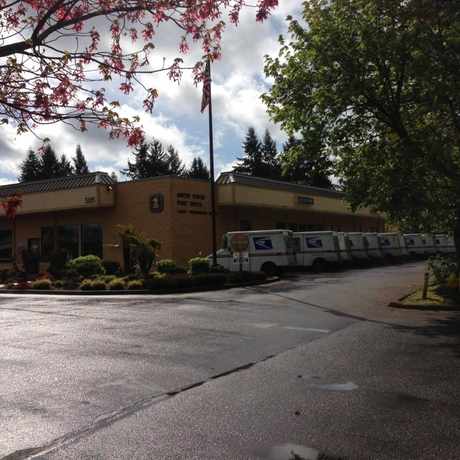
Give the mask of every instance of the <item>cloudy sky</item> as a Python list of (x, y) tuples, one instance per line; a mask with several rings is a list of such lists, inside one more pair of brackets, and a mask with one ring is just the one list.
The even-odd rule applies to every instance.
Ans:
[[(290, 15), (299, 16), (301, 4), (300, 0), (280, 0), (280, 6), (265, 23), (256, 23), (253, 9), (244, 10), (238, 27), (229, 25), (223, 37), (223, 58), (213, 66), (213, 99), (216, 172), (230, 169), (237, 156), (241, 156), (241, 142), (249, 126), (254, 126), (261, 136), (267, 127), (280, 146), (285, 138), (279, 128), (270, 122), (260, 96), (270, 85), (263, 72), (264, 54), (275, 55), (278, 49), (278, 35), (286, 31), (285, 16)], [(148, 86), (159, 88), (160, 97), (152, 114), (145, 114), (142, 109), (143, 92), (137, 90), (128, 97), (120, 97), (119, 93), (113, 95), (122, 103), (123, 112), (128, 115), (139, 114), (148, 139), (154, 136), (166, 144), (175, 145), (185, 163), (189, 164), (194, 156), (200, 156), (207, 161), (208, 147), (207, 115), (200, 113), (201, 88), (194, 87), (190, 74), (185, 73), (180, 85), (171, 81), (164, 75), (149, 76)], [(81, 133), (59, 124), (37, 130), (38, 135), (49, 138), (57, 153), (73, 157), (76, 145), (80, 144), (92, 170), (114, 171), (123, 179), (119, 171), (126, 166), (130, 151), (123, 140), (117, 141), (108, 139), (106, 131), (99, 129), (94, 129)], [(40, 146), (42, 142), (31, 134), (17, 135), (13, 127), (2, 125), (0, 129), (0, 184), (15, 182), (18, 174), (18, 165), (24, 158), (28, 149)], [(177, 54), (178, 34), (171, 26), (167, 25), (158, 32), (155, 52), (152, 65), (161, 65), (164, 59), (169, 63)], [(186, 63), (194, 63), (194, 50), (185, 57)]]

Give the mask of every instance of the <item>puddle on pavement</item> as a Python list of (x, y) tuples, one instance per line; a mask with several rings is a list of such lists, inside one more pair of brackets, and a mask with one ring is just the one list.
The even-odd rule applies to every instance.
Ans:
[(345, 383), (337, 383), (327, 384), (311, 383), (307, 385), (311, 388), (315, 388), (330, 391), (351, 391), (355, 390), (360, 387), (355, 384), (352, 382), (347, 382)]
[(273, 447), (262, 457), (267, 460), (318, 460), (319, 456), (319, 452), (315, 449), (310, 448), (305, 446), (294, 444), (289, 443)]
[(305, 446), (292, 443), (286, 443), (286, 444), (275, 446), (263, 453), (262, 458), (265, 460), (346, 460), (342, 457), (330, 456), (310, 447)]

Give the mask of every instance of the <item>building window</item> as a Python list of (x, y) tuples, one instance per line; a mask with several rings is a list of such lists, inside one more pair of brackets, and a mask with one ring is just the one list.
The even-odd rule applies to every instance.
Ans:
[(251, 225), (249, 221), (247, 220), (241, 220), (240, 223), (240, 230), (243, 231), (250, 231), (251, 229)]
[(12, 258), (12, 234), (11, 230), (0, 230), (0, 260), (8, 260)]
[(66, 258), (69, 260), (73, 259), (79, 256), (79, 225), (62, 225), (57, 227), (57, 231), (58, 235), (57, 241), (58, 247), (61, 251), (66, 253)]
[(42, 258), (46, 261), (50, 259), (55, 250), (55, 242), (54, 227), (41, 227), (41, 252)]
[(95, 255), (103, 258), (103, 235), (102, 226), (98, 224), (82, 224), (82, 230), (81, 239), (82, 243), (81, 254), (84, 255)]

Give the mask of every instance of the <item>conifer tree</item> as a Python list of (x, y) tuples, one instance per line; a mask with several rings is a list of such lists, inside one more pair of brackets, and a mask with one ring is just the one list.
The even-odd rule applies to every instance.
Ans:
[(133, 153), (134, 157), (134, 161), (132, 162), (128, 161), (128, 167), (121, 172), (132, 179), (140, 179), (170, 174), (169, 173), (169, 157), (160, 141), (154, 139), (149, 143), (143, 143), (137, 147)]
[(239, 163), (234, 168), (235, 172), (247, 174), (260, 177), (263, 177), (264, 168), (263, 165), (263, 159), (261, 149), (261, 144), (253, 127), (249, 127), (243, 144), (243, 149), (245, 156), (241, 158), (238, 158)]
[(26, 159), (21, 163), (20, 168), (20, 174), (18, 180), (21, 182), (27, 182), (41, 179), (41, 164), (40, 160), (37, 155), (33, 150), (29, 150)]
[(176, 149), (171, 145), (170, 145), (167, 150), (168, 159), (167, 159), (169, 171), (169, 174), (173, 175), (182, 176), (185, 172), (185, 168), (182, 162)]
[(192, 178), (209, 180), (210, 176), (209, 170), (208, 169), (206, 165), (200, 157), (195, 157), (193, 160), (191, 165), (187, 173), (187, 177)]
[(281, 179), (281, 171), (279, 162), (277, 157), (278, 153), (277, 150), (276, 143), (271, 136), (267, 128), (262, 141), (261, 148), (262, 157), (263, 165), (263, 177), (274, 179)]
[(80, 145), (77, 145), (76, 149), (76, 153), (72, 160), (73, 161), (74, 173), (77, 175), (84, 175), (89, 173), (89, 170), (85, 156), (84, 156)]

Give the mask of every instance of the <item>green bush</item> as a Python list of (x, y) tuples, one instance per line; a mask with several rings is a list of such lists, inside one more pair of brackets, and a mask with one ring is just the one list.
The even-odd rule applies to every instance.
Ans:
[(177, 269), (176, 262), (170, 259), (162, 259), (164, 260), (160, 260), (157, 264), (157, 271), (161, 273), (176, 273)]
[(228, 273), (229, 271), (229, 270), (220, 265), (215, 265), (217, 266), (211, 266), (210, 269), (210, 273)]
[(99, 291), (106, 290), (106, 283), (101, 280), (97, 280), (85, 279), (81, 282), (80, 286), (81, 290), (92, 290)]
[(121, 267), (119, 263), (115, 261), (111, 261), (103, 260), (102, 263), (103, 266), (107, 275), (113, 275), (118, 276), (121, 272)]
[(105, 270), (103, 266), (100, 258), (94, 255), (89, 255), (85, 256), (82, 256), (72, 260), (67, 264), (67, 268), (76, 270), (80, 275), (86, 278), (92, 276), (105, 274)]
[(205, 257), (196, 257), (189, 260), (189, 265), (190, 271), (194, 276), (194, 274), (207, 273), (210, 271), (209, 260)]
[(121, 278), (115, 278), (108, 283), (108, 288), (111, 290), (124, 290), (125, 288), (125, 283), (123, 279)]
[(137, 280), (132, 280), (128, 282), (127, 286), (128, 290), (140, 290), (144, 289), (144, 283), (142, 280), (136, 279)]
[(64, 286), (64, 281), (62, 280), (58, 280), (54, 281), (53, 285), (55, 289), (62, 289)]
[(74, 269), (66, 269), (62, 274), (62, 278), (64, 281), (68, 281), (79, 282), (81, 278), (81, 277), (78, 271)]
[(33, 282), (32, 281), (31, 287), (32, 289), (41, 290), (49, 290), (52, 288), (52, 284), (51, 280), (47, 279), (40, 279)]
[(439, 256), (439, 255), (429, 259), (428, 263), (428, 267), (429, 271), (433, 276), (437, 284), (443, 284), (447, 282), (451, 274), (456, 274), (457, 269), (457, 265), (454, 259), (447, 257)]
[(103, 276), (98, 276), (93, 279), (97, 279), (98, 281), (102, 281), (107, 284), (120, 277), (118, 277), (114, 275), (101, 275)]

